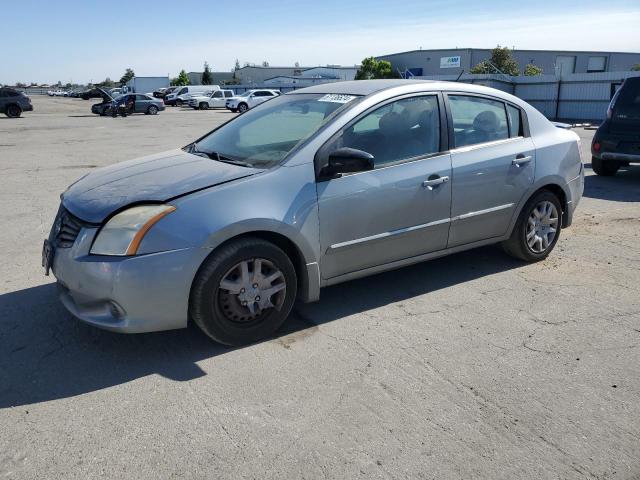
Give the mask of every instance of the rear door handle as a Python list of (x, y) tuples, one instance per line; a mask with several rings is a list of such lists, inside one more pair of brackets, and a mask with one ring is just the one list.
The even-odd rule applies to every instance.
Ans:
[(437, 185), (443, 184), (449, 181), (449, 177), (447, 176), (437, 176), (437, 177), (432, 175), (430, 178), (422, 182), (423, 187), (433, 190), (433, 188), (439, 186)]
[(526, 156), (522, 154), (518, 154), (515, 159), (512, 160), (512, 165), (519, 167), (531, 161), (533, 157), (530, 155)]

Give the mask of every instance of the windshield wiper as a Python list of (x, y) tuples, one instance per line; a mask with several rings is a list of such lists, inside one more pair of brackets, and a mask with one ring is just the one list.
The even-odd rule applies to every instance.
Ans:
[(217, 152), (209, 152), (201, 151), (197, 149), (197, 144), (193, 142), (190, 153), (201, 156), (224, 163), (226, 163), (246, 167), (252, 167), (252, 164), (243, 161), (230, 158)]

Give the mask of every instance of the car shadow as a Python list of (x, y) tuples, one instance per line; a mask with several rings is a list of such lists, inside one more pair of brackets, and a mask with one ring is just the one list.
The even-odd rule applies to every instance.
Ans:
[[(595, 175), (589, 175), (585, 176), (584, 197), (623, 202), (640, 202), (640, 166), (630, 165), (632, 166), (621, 167), (616, 176), (608, 177)], [(591, 164), (586, 164), (585, 167), (591, 168)]]
[[(91, 327), (73, 318), (58, 301), (55, 284), (52, 283), (0, 295), (0, 409), (70, 397), (125, 383), (149, 375), (158, 374), (174, 381), (186, 381), (206, 375), (197, 363), (234, 350), (211, 341), (193, 325), (186, 329), (155, 333), (131, 335), (116, 334)], [(473, 280), (484, 276), (522, 266), (521, 262), (508, 257), (498, 248), (486, 247), (323, 289), (321, 301), (314, 304), (298, 305), (285, 325), (270, 341), (287, 337), (348, 316)]]

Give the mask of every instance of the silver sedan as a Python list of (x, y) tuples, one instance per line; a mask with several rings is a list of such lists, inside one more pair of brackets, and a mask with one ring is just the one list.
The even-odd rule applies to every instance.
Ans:
[(98, 327), (121, 332), (145, 332), (185, 327), (190, 317), (214, 340), (236, 346), (272, 335), (286, 319), (296, 299), (306, 302), (318, 301), (322, 287), (488, 244), (502, 243), (506, 252), (528, 263), (545, 259), (557, 242), (562, 229), (570, 225), (585, 184), (578, 137), (573, 132), (554, 127), (540, 112), (518, 98), (491, 88), (457, 83), (398, 80), (375, 80), (327, 84), (294, 91), (253, 108), (181, 149), (156, 154), (97, 170), (77, 181), (64, 192), (57, 217), (43, 249), (43, 265), (56, 276), (62, 302), (76, 317)]

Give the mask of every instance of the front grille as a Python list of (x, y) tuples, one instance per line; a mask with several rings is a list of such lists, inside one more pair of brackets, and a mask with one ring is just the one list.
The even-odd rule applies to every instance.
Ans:
[(61, 205), (53, 225), (49, 240), (58, 248), (70, 248), (74, 243), (81, 230), (84, 226), (84, 222), (83, 222), (69, 212)]

